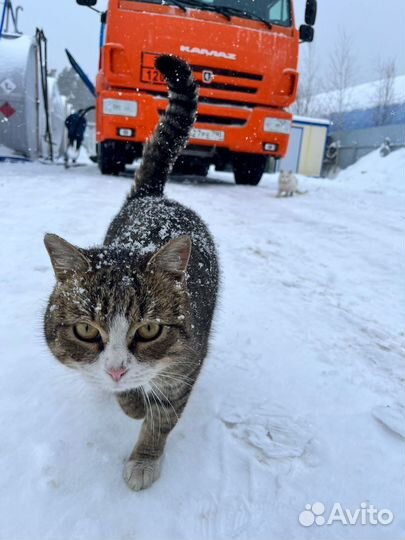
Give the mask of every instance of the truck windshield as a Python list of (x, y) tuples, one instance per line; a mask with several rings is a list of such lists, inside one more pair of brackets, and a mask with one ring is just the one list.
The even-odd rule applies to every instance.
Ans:
[[(275, 25), (289, 27), (292, 23), (290, 0), (176, 0), (173, 4), (180, 4), (195, 9), (199, 9), (219, 12), (226, 16), (234, 16), (264, 21), (268, 26)], [(167, 3), (171, 3), (170, 0), (128, 0), (131, 1), (140, 1), (158, 4)]]

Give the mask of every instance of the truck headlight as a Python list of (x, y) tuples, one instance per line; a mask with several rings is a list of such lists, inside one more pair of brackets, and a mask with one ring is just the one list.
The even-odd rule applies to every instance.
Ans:
[(287, 134), (291, 133), (290, 132), (291, 124), (290, 120), (274, 118), (269, 117), (264, 119), (264, 131), (267, 132)]
[(137, 116), (138, 106), (137, 102), (128, 100), (105, 98), (103, 101), (103, 114), (108, 115), (122, 116), (135, 117)]

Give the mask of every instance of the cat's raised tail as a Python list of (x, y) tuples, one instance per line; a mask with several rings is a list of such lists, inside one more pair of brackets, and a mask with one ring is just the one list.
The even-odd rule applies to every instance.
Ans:
[(141, 165), (135, 176), (135, 184), (129, 197), (162, 196), (165, 183), (177, 157), (187, 143), (190, 131), (196, 117), (198, 97), (198, 90), (189, 65), (183, 60), (173, 55), (162, 55), (156, 59), (155, 66), (164, 76), (167, 82), (169, 90), (169, 104), (157, 127), (153, 136), (145, 145)]

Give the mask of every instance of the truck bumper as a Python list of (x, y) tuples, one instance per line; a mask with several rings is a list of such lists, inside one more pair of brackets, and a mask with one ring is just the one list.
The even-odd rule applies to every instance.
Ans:
[[(288, 127), (291, 123), (292, 115), (284, 110), (263, 107), (207, 103), (201, 100), (198, 106), (198, 116), (190, 138), (187, 153), (192, 153), (195, 147), (200, 152), (206, 149), (208, 153), (219, 149), (234, 152), (261, 154), (279, 158), (284, 156), (287, 150), (289, 138), (289, 131)], [(133, 143), (144, 143), (152, 134), (159, 120), (161, 113), (167, 108), (167, 99), (163, 96), (157, 96), (129, 91), (105, 90), (98, 95), (96, 107), (97, 119), (97, 143), (109, 140), (123, 141)], [(105, 99), (119, 99), (137, 102), (137, 112), (135, 117), (123, 116), (117, 116), (103, 113), (103, 103)], [(280, 119), (284, 132), (266, 132), (264, 128), (265, 118)]]

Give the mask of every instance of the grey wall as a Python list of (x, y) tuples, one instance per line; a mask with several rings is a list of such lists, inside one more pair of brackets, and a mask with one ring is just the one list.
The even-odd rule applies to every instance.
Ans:
[(346, 132), (340, 132), (333, 135), (336, 140), (340, 140), (342, 146), (339, 151), (338, 158), (338, 166), (342, 168), (346, 168), (362, 157), (381, 145), (386, 137), (389, 137), (392, 143), (396, 145), (405, 145), (405, 124), (397, 124), (395, 125), (386, 125)]

